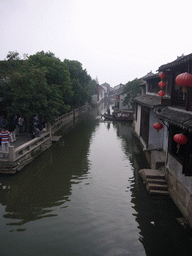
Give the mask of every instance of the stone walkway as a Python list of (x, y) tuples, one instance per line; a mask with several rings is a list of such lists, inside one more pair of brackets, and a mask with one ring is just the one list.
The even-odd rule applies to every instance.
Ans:
[(11, 146), (14, 146), (16, 148), (25, 143), (26, 143), (26, 142), (31, 140), (30, 135), (26, 134), (21, 134), (23, 135), (16, 135), (16, 142), (11, 142)]

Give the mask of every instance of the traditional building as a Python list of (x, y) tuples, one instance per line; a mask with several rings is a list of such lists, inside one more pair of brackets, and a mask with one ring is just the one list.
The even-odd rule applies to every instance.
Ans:
[(96, 91), (94, 95), (92, 95), (92, 99), (91, 104), (94, 106), (98, 106), (104, 101), (105, 95), (105, 88), (102, 86), (98, 84), (97, 87)]
[[(192, 227), (192, 86), (192, 80), (184, 81), (185, 88), (178, 86), (176, 78), (181, 74), (187, 73), (192, 75), (192, 54), (179, 57), (174, 61), (164, 65), (160, 66), (158, 71), (167, 77), (160, 79), (158, 74), (149, 73), (147, 76), (143, 77), (143, 88), (145, 88), (142, 95), (134, 99), (136, 107), (135, 118), (135, 133), (140, 140), (146, 152), (147, 156), (152, 168), (158, 168), (158, 166), (154, 160), (155, 153), (164, 155), (162, 162), (159, 166), (160, 167), (164, 166), (163, 171), (165, 172), (169, 195), (173, 200), (183, 215), (190, 226)], [(175, 134), (181, 134), (187, 138), (179, 143), (175, 141)], [(158, 122), (162, 124), (164, 128), (157, 132), (153, 127), (153, 124)], [(158, 85), (161, 85), (161, 91)]]
[(158, 95), (158, 88), (157, 83), (158, 85), (159, 79), (158, 74), (154, 74), (151, 72), (142, 78), (144, 82), (140, 85), (143, 87), (143, 94), (133, 99), (135, 103), (135, 120), (134, 124), (135, 128), (135, 133), (137, 137), (139, 137), (144, 149), (147, 151), (153, 150), (161, 148), (162, 137), (160, 133), (158, 134), (158, 138), (156, 137), (157, 133), (153, 127), (153, 124), (158, 120), (153, 109), (159, 106), (161, 106), (161, 99)]
[(123, 94), (123, 90), (125, 85), (121, 84), (118, 85), (114, 87), (115, 97), (115, 106), (117, 111), (123, 111), (132, 110), (132, 105), (130, 101), (130, 104), (124, 105), (124, 100), (126, 96), (127, 95)]

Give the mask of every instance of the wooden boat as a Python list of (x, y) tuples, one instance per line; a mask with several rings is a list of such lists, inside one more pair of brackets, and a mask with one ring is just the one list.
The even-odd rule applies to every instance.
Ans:
[(125, 114), (123, 113), (110, 115), (105, 113), (100, 116), (105, 118), (105, 120), (118, 121), (132, 121), (133, 119), (133, 118), (132, 114)]

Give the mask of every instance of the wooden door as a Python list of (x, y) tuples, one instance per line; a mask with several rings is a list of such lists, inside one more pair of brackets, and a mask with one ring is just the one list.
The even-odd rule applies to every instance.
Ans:
[(147, 108), (143, 108), (142, 106), (141, 111), (141, 120), (140, 131), (140, 135), (146, 144), (146, 148), (148, 148), (148, 144), (149, 132), (149, 109)]

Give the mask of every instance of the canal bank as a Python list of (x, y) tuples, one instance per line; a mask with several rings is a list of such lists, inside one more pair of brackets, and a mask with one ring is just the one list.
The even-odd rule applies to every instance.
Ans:
[(22, 171), (10, 176), (6, 175), (0, 175), (0, 213), (2, 217), (0, 224), (0, 254), (6, 256), (15, 255), (26, 256), (41, 255), (67, 255), (89, 256), (139, 255), (158, 256), (174, 254), (175, 255), (192, 255), (190, 236), (180, 226), (176, 220), (181, 215), (169, 197), (152, 196), (148, 194), (138, 172), (141, 168), (149, 168), (144, 154), (139, 144), (132, 136), (130, 124), (106, 121), (100, 120), (100, 112), (95, 117), (90, 113), (81, 116), (79, 120), (66, 129), (66, 125), (56, 133), (62, 138), (42, 154), (35, 158), (33, 162), (25, 167)]
[(40, 136), (30, 140), (30, 135), (25, 134), (16, 138), (20, 141), (16, 143), (12, 143), (9, 147), (9, 151), (7, 152), (0, 151), (0, 174), (14, 174), (19, 171), (23, 169), (26, 165), (33, 161), (37, 156), (41, 154), (45, 151), (52, 146), (52, 140), (53, 136), (57, 131), (71, 122), (83, 114), (90, 110), (89, 104), (82, 107), (68, 113), (56, 119), (53, 125), (46, 124), (46, 132), (42, 132)]

